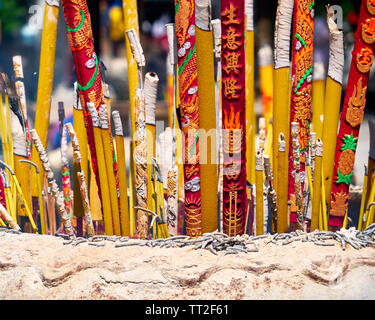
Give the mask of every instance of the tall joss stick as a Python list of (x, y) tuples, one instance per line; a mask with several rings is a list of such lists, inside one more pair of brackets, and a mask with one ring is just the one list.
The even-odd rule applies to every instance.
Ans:
[(262, 100), (263, 116), (265, 119), (265, 125), (267, 129), (272, 116), (273, 108), (273, 75), (274, 71), (273, 58), (273, 53), (271, 47), (267, 44), (262, 47), (258, 52), (259, 62), (259, 71), (260, 91)]
[(108, 176), (103, 144), (102, 134), (101, 129), (101, 125), (98, 113), (93, 103), (88, 103), (87, 108), (91, 115), (94, 132), (95, 149), (98, 150), (97, 157), (99, 172), (101, 196), (101, 200), (102, 206), (104, 223), (105, 231), (106, 235), (112, 235), (114, 234), (112, 213), (111, 204), (110, 189)]
[(217, 189), (217, 154), (216, 150), (217, 144), (216, 116), (215, 107), (215, 79), (214, 66), (213, 35), (211, 25), (211, 0), (195, 0), (195, 31), (197, 62), (197, 80), (199, 91), (199, 98), (198, 105), (199, 109), (200, 147), (200, 167), (201, 189), (202, 229), (202, 233), (211, 232), (217, 229), (217, 193), (211, 191)]
[(218, 132), (217, 142), (218, 158), (218, 208), (217, 212), (218, 218), (218, 231), (221, 231), (222, 217), (223, 209), (222, 211), (223, 195), (222, 189), (223, 183), (223, 169), (222, 162), (223, 164), (222, 141), (222, 115), (221, 92), (221, 77), (222, 73), (221, 58), (221, 23), (220, 19), (215, 19), (211, 21), (213, 33), (214, 43), (214, 49), (216, 65), (215, 93), (216, 116), (216, 125)]
[(167, 206), (167, 223), (169, 232), (174, 235), (178, 235), (178, 219), (179, 215), (178, 206), (178, 201), (179, 185), (178, 180), (180, 172), (176, 163), (176, 136), (177, 116), (176, 112), (177, 102), (177, 45), (174, 24), (167, 24), (166, 28), (169, 50), (168, 54), (170, 66), (172, 70), (173, 87), (172, 98), (172, 116), (171, 127), (173, 131), (172, 134), (172, 160), (171, 167), (168, 171), (168, 183)]
[(70, 193), (71, 189), (70, 180), (70, 172), (68, 160), (67, 155), (67, 147), (68, 149), (66, 132), (64, 129), (65, 112), (64, 107), (64, 103), (59, 101), (58, 106), (59, 119), (60, 123), (59, 125), (60, 139), (60, 148), (62, 167), (61, 166), (62, 182), (62, 186), (64, 201), (65, 209), (69, 217), (71, 217), (71, 206)]
[[(44, 6), (44, 16), (42, 33), (40, 55), (39, 72), (36, 104), (34, 126), (35, 130), (39, 133), (42, 144), (46, 147), (47, 145), (48, 131), (49, 125), (54, 73), (56, 42), (58, 23), (58, 19), (60, 8), (60, 0), (46, 0)], [(32, 159), (39, 168), (42, 166), (37, 151), (33, 145), (32, 152)], [(38, 197), (37, 189), (32, 188), (32, 197)], [(32, 175), (32, 185), (36, 185), (35, 178), (37, 177)], [(42, 170), (40, 179), (44, 180), (44, 172)]]
[[(294, 191), (295, 182), (292, 176), (296, 174), (301, 177), (301, 193), (304, 189), (305, 157), (309, 152), (309, 139), (311, 116), (312, 90), (313, 54), (314, 10), (314, 0), (295, 0), (293, 29), (292, 66), (291, 106), (290, 111), (290, 123), (294, 122), (298, 123), (298, 132), (300, 159), (298, 170), (294, 165), (296, 161), (295, 156), (293, 156), (293, 149), (291, 145), (289, 147), (289, 170), (288, 199), (291, 203), (290, 212), (290, 220), (292, 227), (295, 223), (299, 228), (302, 227), (303, 221), (297, 221), (297, 216), (303, 208), (303, 199), (301, 199), (301, 204), (297, 204), (298, 190)], [(302, 215), (299, 215), (298, 219), (302, 219)], [(294, 210), (298, 207), (297, 211)]]
[[(88, 179), (88, 174), (89, 170), (88, 163), (88, 149), (87, 136), (86, 131), (84, 125), (84, 117), (82, 107), (79, 102), (78, 89), (77, 83), (75, 81), (74, 85), (73, 96), (73, 124), (77, 139), (80, 145), (80, 157), (81, 155), (79, 167), (73, 157), (73, 200), (74, 198), (73, 207), (73, 213), (76, 218), (77, 222), (77, 235), (80, 236), (82, 235), (82, 219), (84, 216), (84, 212), (83, 201), (81, 198), (81, 194), (79, 182), (78, 177), (78, 172), (82, 171), (84, 174), (86, 186), (89, 186)], [(100, 204), (99, 209), (100, 211)]]
[(313, 72), (312, 91), (312, 128), (316, 133), (318, 138), (322, 138), (322, 132), (324, 112), (325, 87), (325, 71), (323, 62), (314, 62), (313, 66), (314, 70)]
[(244, 26), (244, 4), (241, 0), (233, 1), (224, 0), (221, 5), (222, 63), (222, 98), (223, 120), (223, 169), (223, 231), (231, 236), (244, 233), (247, 213), (246, 155), (246, 140), (247, 132), (246, 116), (248, 109), (246, 109), (245, 89), (245, 74), (244, 70), (245, 62), (244, 37), (243, 38)]
[(86, 0), (62, 0), (68, 40), (73, 57), (77, 78), (77, 82), (84, 118), (84, 123), (86, 130), (91, 159), (91, 163), (98, 188), (99, 198), (103, 198), (100, 195), (100, 187), (99, 176), (91, 115), (88, 111), (87, 106), (88, 103), (93, 103), (97, 111), (104, 102), (101, 75), (98, 58), (94, 50), (94, 41), (92, 33), (91, 19)]
[(119, 211), (119, 202), (117, 188), (116, 176), (114, 164), (114, 160), (111, 139), (112, 135), (109, 129), (109, 122), (107, 108), (105, 104), (102, 104), (99, 109), (100, 123), (104, 155), (108, 181), (108, 185), (110, 194), (111, 208), (112, 217), (114, 234), (117, 236), (121, 236), (120, 214)]
[(344, 46), (343, 31), (338, 29), (337, 25), (332, 18), (333, 13), (327, 6), (327, 23), (330, 35), (329, 44), (329, 64), (325, 90), (326, 92), (324, 106), (324, 114), (322, 139), (324, 144), (323, 151), (323, 158), (325, 198), (330, 199), (332, 183), (334, 161), (340, 110), (341, 104), (341, 97), (343, 77), (344, 61)]
[(264, 196), (263, 198), (264, 190), (264, 177), (263, 179), (264, 174), (263, 153), (258, 149), (256, 156), (256, 235), (262, 235), (264, 232)]
[[(372, 173), (375, 168), (375, 147), (374, 149), (375, 143), (375, 119), (369, 119), (368, 123), (369, 127), (369, 131), (370, 145), (368, 161), (367, 167), (367, 171), (370, 175), (370, 177)], [(367, 179), (367, 189), (369, 192), (366, 193), (365, 199), (365, 203), (368, 203), (369, 195), (369, 193), (372, 187), (372, 184), (375, 182), (371, 180), (373, 179)]]
[(199, 154), (199, 136), (198, 132), (199, 126), (198, 88), (197, 77), (197, 63), (195, 33), (195, 5), (194, 0), (185, 0), (179, 1), (175, 0), (175, 29), (177, 40), (178, 68), (178, 82), (182, 130), (184, 142), (184, 173), (185, 195), (185, 214), (186, 234), (192, 237), (197, 237), (202, 234), (201, 215), (201, 194)]
[[(246, 120), (246, 168), (247, 180), (252, 186), (255, 182), (255, 145), (256, 123), (256, 118), (254, 104), (255, 100), (254, 73), (254, 56), (255, 52), (254, 45), (254, 21), (253, 12), (254, 0), (245, 0), (245, 16), (243, 17), (244, 21), (244, 27), (243, 32), (245, 32), (244, 50), (245, 54), (245, 86)], [(223, 57), (223, 63), (225, 63), (224, 55)], [(223, 73), (223, 77), (225, 77), (225, 73)], [(249, 193), (247, 197), (251, 196)], [(223, 33), (223, 27), (222, 29), (222, 35)]]
[(155, 115), (156, 109), (157, 91), (158, 87), (159, 79), (156, 73), (152, 72), (148, 72), (145, 76), (144, 86), (145, 102), (146, 129), (147, 156), (147, 199), (148, 209), (151, 210), (152, 206), (153, 196), (151, 180), (152, 162), (152, 158), (156, 156), (156, 124)]
[(119, 181), (120, 197), (120, 208), (121, 216), (120, 214), (121, 232), (122, 236), (130, 236), (130, 226), (129, 205), (128, 192), (126, 170), (125, 152), (124, 137), (123, 129), (119, 111), (113, 111), (112, 115), (115, 131), (115, 136), (116, 146), (118, 165)]
[[(134, 136), (135, 130), (135, 120), (134, 116), (135, 112), (135, 103), (136, 89), (138, 86), (139, 81), (137, 71), (137, 63), (133, 56), (132, 50), (130, 44), (128, 37), (125, 36), (126, 47), (127, 65), (128, 80), (129, 94), (130, 112), (131, 126), (131, 132)], [(137, 7), (137, 0), (122, 0), (124, 16), (124, 29), (125, 31), (133, 29), (138, 38), (139, 36), (138, 12)]]
[(274, 149), (279, 143), (280, 134), (283, 134), (286, 152), (273, 152), (273, 166), (280, 169), (274, 172), (274, 178), (277, 185), (275, 188), (278, 195), (277, 201), (278, 213), (278, 232), (282, 233), (287, 231), (289, 222), (288, 211), (288, 196), (285, 192), (288, 188), (288, 161), (290, 121), (289, 122), (290, 110), (289, 88), (290, 76), (290, 39), (294, 0), (279, 0), (278, 4), (275, 27), (274, 52), (275, 63), (273, 92), (273, 143)]
[(322, 170), (321, 172), (322, 166), (323, 144), (320, 138), (318, 138), (316, 143), (315, 156), (314, 170), (313, 189), (312, 202), (311, 225), (311, 231), (318, 229), (319, 225), (319, 217), (321, 210), (321, 194), (322, 178), (321, 180)]
[(345, 213), (348, 206), (349, 191), (349, 187), (352, 177), (359, 131), (361, 123), (363, 119), (366, 102), (366, 94), (369, 77), (369, 73), (374, 59), (375, 39), (375, 3), (371, 0), (362, 0), (357, 30), (355, 34), (355, 42), (352, 54), (352, 59), (342, 112), (340, 118), (340, 126), (337, 138), (335, 160), (333, 175), (332, 187), (329, 216), (329, 227), (333, 229), (341, 228)]
[(136, 32), (133, 28), (126, 31), (127, 36), (132, 50), (133, 57), (137, 64), (138, 82), (138, 86), (136, 89), (134, 114), (135, 126), (135, 130), (133, 135), (134, 147), (132, 155), (134, 160), (135, 167), (134, 176), (135, 195), (136, 219), (136, 227), (138, 239), (147, 239), (149, 236), (149, 229), (147, 207), (148, 180), (147, 179), (147, 159), (146, 126), (146, 116), (143, 75), (142, 74), (146, 63), (142, 47)]

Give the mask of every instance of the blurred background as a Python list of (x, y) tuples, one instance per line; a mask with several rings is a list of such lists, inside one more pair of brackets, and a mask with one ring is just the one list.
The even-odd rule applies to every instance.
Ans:
[[(12, 55), (22, 55), (24, 69), (29, 125), (33, 128), (38, 80), (39, 61), (43, 18), (44, 0), (0, 0), (0, 71), (13, 76)], [(110, 88), (113, 109), (119, 110), (125, 120), (125, 134), (130, 135), (129, 109), (125, 41), (123, 22), (122, 0), (88, 0), (88, 4), (92, 20), (96, 51), (106, 70), (105, 75)], [(157, 73), (160, 79), (158, 94), (157, 120), (167, 120), (166, 83), (166, 69), (167, 41), (164, 24), (174, 22), (174, 3), (170, 0), (138, 0), (138, 12), (141, 40), (147, 63), (145, 72), (152, 71)], [(65, 101), (67, 122), (71, 116), (73, 100), (72, 93), (75, 76), (72, 56), (67, 42), (63, 12), (61, 8), (59, 18), (53, 95), (48, 150), (51, 151), (59, 147), (57, 101)], [(329, 41), (325, 6), (328, 4), (341, 6), (343, 13), (343, 28), (345, 36), (345, 68), (344, 89), (346, 85), (360, 4), (360, 0), (337, 0), (323, 1), (317, 0), (315, 6), (314, 61), (323, 61), (327, 67)], [(256, 51), (265, 44), (273, 45), (273, 33), (277, 4), (277, 0), (254, 0), (255, 18)], [(375, 113), (375, 85), (373, 68), (367, 94), (366, 119), (361, 129), (357, 155), (364, 158), (366, 163), (369, 148), (367, 118)], [(256, 67), (255, 82), (257, 96), (256, 111), (261, 111), (258, 75)], [(212, 0), (213, 10), (213, 18), (220, 18), (220, 0)], [(356, 170), (362, 171), (357, 182), (360, 183), (363, 175), (363, 166), (362, 161), (356, 161)]]

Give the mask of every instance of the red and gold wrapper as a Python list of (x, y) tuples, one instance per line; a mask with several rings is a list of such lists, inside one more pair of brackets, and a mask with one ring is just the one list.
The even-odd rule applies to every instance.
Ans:
[[(308, 155), (309, 147), (309, 138), (311, 118), (312, 90), (313, 54), (314, 12), (314, 0), (295, 0), (294, 9), (293, 27), (292, 68), (292, 86), (291, 99), (290, 122), (297, 122), (299, 126), (299, 130), (298, 134), (300, 155), (300, 169), (301, 177), (305, 176), (305, 151)], [(289, 170), (288, 193), (288, 199), (291, 203), (290, 210), (290, 222), (294, 223), (298, 221), (296, 215), (297, 210), (295, 190), (295, 181), (293, 175), (294, 168), (293, 165), (293, 156), (292, 143), (289, 146)], [(304, 187), (304, 178), (301, 178), (301, 191)]]
[(94, 41), (92, 32), (91, 19), (86, 0), (62, 0), (68, 40), (73, 57), (77, 78), (79, 92), (84, 115), (84, 119), (93, 168), (96, 177), (97, 185), (99, 186), (99, 179), (96, 154), (91, 116), (87, 108), (87, 102), (93, 102), (97, 110), (99, 110), (100, 105), (104, 103), (103, 95), (103, 91), (98, 59), (94, 51)]
[(184, 133), (184, 169), (185, 203), (185, 212), (186, 234), (192, 237), (197, 237), (202, 234), (201, 219), (201, 202), (200, 179), (199, 148), (199, 134), (198, 136), (199, 124), (198, 91), (197, 76), (196, 44), (195, 43), (195, 5), (194, 0), (179, 0), (175, 2), (175, 26), (177, 41), (178, 71), (178, 81), (181, 117), (182, 132)]
[(223, 114), (222, 118), (223, 138), (223, 231), (227, 234), (231, 236), (243, 234), (246, 222), (247, 202), (246, 177), (246, 119), (245, 96), (245, 76), (244, 25), (244, 1), (238, 0), (223, 0), (221, 3), (221, 46), (222, 68), (222, 89), (221, 93)]
[(362, 0), (358, 25), (355, 35), (355, 41), (354, 48), (352, 52), (352, 59), (343, 107), (340, 118), (340, 126), (337, 138), (330, 207), (329, 216), (329, 227), (338, 228), (342, 227), (346, 211), (348, 206), (349, 190), (355, 159), (355, 155), (360, 127), (363, 119), (366, 102), (366, 94), (370, 70), (374, 60), (375, 36), (375, 0)]

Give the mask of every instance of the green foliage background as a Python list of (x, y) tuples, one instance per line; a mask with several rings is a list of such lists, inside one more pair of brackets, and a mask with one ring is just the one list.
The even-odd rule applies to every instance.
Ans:
[(2, 33), (3, 37), (9, 36), (18, 31), (25, 22), (27, 17), (28, 11), (28, 0), (0, 0), (0, 17)]

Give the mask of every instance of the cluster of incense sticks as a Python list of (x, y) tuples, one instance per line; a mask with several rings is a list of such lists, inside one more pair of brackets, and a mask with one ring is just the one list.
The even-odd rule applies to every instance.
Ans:
[[(101, 77), (98, 58), (94, 49), (91, 20), (86, 0), (61, 0), (69, 43), (73, 58), (77, 79), (74, 85), (73, 123), (64, 124), (66, 106), (59, 101), (59, 131), (61, 143), (61, 183), (55, 179), (46, 151), (52, 94), (57, 25), (60, 1), (46, 0), (34, 129), (29, 129), (26, 98), (21, 56), (13, 57), (14, 83), (5, 73), (0, 76), (0, 129), (3, 157), (0, 161), (0, 225), (18, 230), (48, 234), (64, 233), (71, 237), (103, 234), (145, 239), (167, 238), (178, 235), (193, 237), (218, 230), (232, 236), (244, 234), (282, 233), (296, 230), (313, 231), (317, 229), (326, 231), (348, 226), (348, 205), (360, 125), (363, 121), (369, 75), (374, 60), (375, 38), (375, 1), (362, 0), (343, 107), (340, 113), (344, 63), (344, 34), (335, 22), (332, 8), (327, 5), (327, 27), (329, 31), (329, 62), (326, 78), (324, 65), (313, 61), (315, 0), (278, 0), (273, 50), (270, 44), (264, 44), (255, 55), (254, 4), (252, 0), (221, 0), (221, 19), (212, 20), (211, 0), (175, 0), (174, 22), (165, 26), (168, 40), (167, 77), (168, 123), (161, 133), (156, 131), (157, 98), (159, 78), (155, 72), (143, 73), (147, 63), (140, 41), (136, 1), (123, 1), (130, 106), (131, 140), (126, 144), (120, 110), (113, 111), (107, 83)], [(370, 149), (369, 161), (366, 165), (358, 226), (361, 231), (375, 221), (375, 148)], [(258, 57), (261, 113), (255, 114), (254, 56)], [(370, 144), (375, 144), (375, 121), (370, 120)], [(73, 150), (73, 160), (69, 158), (68, 136)], [(114, 137), (111, 128), (111, 115), (113, 120)], [(131, 157), (125, 157), (128, 148)]]

